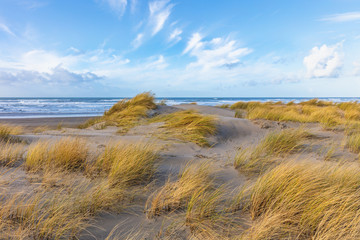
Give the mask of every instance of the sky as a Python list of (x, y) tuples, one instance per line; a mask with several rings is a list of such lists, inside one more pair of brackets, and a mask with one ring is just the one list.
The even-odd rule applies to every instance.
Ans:
[(156, 0), (0, 0), (0, 97), (127, 97), (145, 91), (151, 91), (160, 97), (360, 97), (360, 0), (354, 0)]

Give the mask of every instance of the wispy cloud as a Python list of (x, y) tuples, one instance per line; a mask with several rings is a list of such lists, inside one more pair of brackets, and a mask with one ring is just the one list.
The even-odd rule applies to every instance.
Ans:
[(209, 41), (202, 40), (202, 36), (198, 33), (194, 33), (188, 42), (187, 46), (183, 52), (183, 53), (187, 53), (191, 56), (196, 57), (197, 61), (195, 62), (191, 62), (187, 67), (200, 67), (204, 70), (208, 70), (212, 68), (219, 67), (228, 67), (233, 66), (240, 63), (240, 58), (247, 55), (253, 51), (248, 48), (241, 48), (235, 40), (231, 40), (224, 38), (214, 38)]
[(311, 51), (309, 55), (304, 58), (304, 64), (307, 70), (308, 77), (313, 78), (333, 77), (338, 77), (343, 64), (342, 42), (329, 46), (325, 44), (320, 47), (314, 47)]
[(183, 54), (188, 53), (189, 51), (194, 49), (195, 48), (199, 48), (201, 47), (203, 43), (201, 42), (202, 38), (203, 37), (199, 34), (201, 33), (194, 33), (190, 39), (187, 44), (187, 47), (184, 49)]
[(123, 16), (124, 13), (126, 9), (127, 5), (127, 0), (103, 0), (103, 2), (106, 2), (114, 12), (116, 12), (120, 17)]
[(149, 22), (152, 27), (152, 34), (153, 36), (159, 32), (163, 27), (166, 21), (170, 15), (171, 13), (171, 9), (173, 8), (173, 4), (168, 3), (171, 1), (167, 0), (158, 0), (149, 3), (149, 9), (150, 13)]
[(2, 23), (0, 23), (0, 30), (12, 36), (16, 36), (10, 29), (8, 26)]
[(345, 22), (356, 21), (360, 20), (360, 12), (348, 12), (346, 13), (334, 14), (326, 16), (320, 19), (320, 20), (324, 21), (333, 22)]
[(170, 33), (168, 41), (172, 43), (172, 44), (176, 44), (178, 42), (182, 39), (181, 35), (183, 31), (181, 29), (177, 28), (175, 29)]
[(144, 35), (143, 33), (139, 33), (134, 40), (133, 40), (131, 44), (132, 44), (132, 45), (135, 49), (139, 47), (143, 43)]

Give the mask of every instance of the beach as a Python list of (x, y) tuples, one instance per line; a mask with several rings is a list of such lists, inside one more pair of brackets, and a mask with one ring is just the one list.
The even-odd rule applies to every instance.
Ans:
[[(87, 220), (78, 220), (79, 227), (76, 236), (80, 239), (121, 239), (133, 236), (140, 236), (152, 239), (161, 234), (165, 238), (171, 236), (184, 240), (193, 235), (208, 239), (215, 234), (229, 239), (245, 234), (252, 235), (256, 225), (251, 218), (247, 209), (232, 205), (244, 188), (249, 188), (268, 171), (284, 162), (295, 164), (305, 159), (315, 166), (325, 161), (329, 164), (343, 158), (351, 164), (357, 160), (357, 154), (339, 146), (345, 136), (342, 130), (326, 130), (319, 124), (314, 122), (304, 123), (293, 121), (276, 121), (264, 119), (249, 119), (238, 116), (239, 112), (244, 110), (192, 104), (182, 104), (172, 106), (158, 105), (147, 111), (147, 117), (127, 123), (133, 126), (120, 132), (121, 128), (110, 122), (113, 110), (109, 110), (110, 115), (104, 115), (109, 123), (104, 124), (103, 120), (78, 127), (90, 119), (89, 117), (26, 118), (16, 119), (1, 119), (0, 124), (9, 124), (22, 127), (23, 131), (16, 136), (17, 142), (23, 140), (24, 148), (28, 150), (27, 157), (19, 157), (16, 164), (2, 167), (7, 170), (0, 177), (2, 182), (6, 182), (6, 189), (13, 193), (29, 194), (33, 191), (65, 191), (69, 188), (78, 189), (84, 181), (88, 193), (102, 181), (110, 181), (112, 174), (105, 178), (96, 170), (89, 170), (95, 167), (94, 163), (105, 157), (104, 152), (109, 151), (112, 146), (119, 146), (118, 151), (129, 154), (124, 146), (141, 146), (138, 151), (146, 149), (157, 149), (153, 172), (149, 177), (140, 175), (125, 185), (121, 184), (121, 189), (126, 189), (117, 200), (112, 200), (112, 205), (104, 199), (97, 204), (98, 210), (89, 215), (85, 215)], [(72, 145), (86, 146), (86, 168), (63, 171), (59, 168), (46, 170), (43, 165), (40, 170), (29, 170), (28, 160), (31, 149), (39, 142), (50, 147), (54, 144), (58, 147), (54, 150), (63, 148), (58, 145), (63, 139), (73, 141)], [(197, 215), (196, 219), (190, 219), (189, 215), (184, 216), (192, 194), (196, 194), (196, 188), (203, 189), (199, 201), (205, 201), (213, 194), (218, 194), (212, 203), (217, 214), (216, 223), (204, 216)], [(177, 127), (175, 131), (165, 127), (170, 116), (177, 116), (176, 124), (182, 121), (180, 115), (191, 116), (192, 121), (210, 121), (205, 124), (215, 123), (213, 132), (195, 139), (192, 132), (187, 139), (189, 124), (185, 129)], [(264, 145), (256, 150), (270, 134), (284, 134), (283, 138), (289, 135), (290, 146), (276, 150), (266, 150), (270, 146)], [(184, 171), (192, 176), (193, 184), (200, 184), (188, 193), (176, 200), (182, 185), (177, 186), (181, 181)], [(199, 218), (206, 220), (207, 231), (194, 228), (203, 226)], [(255, 157), (255, 151), (259, 151), (259, 162), (249, 163)], [(231, 209), (231, 213), (222, 212), (222, 206)], [(233, 221), (234, 227), (228, 228), (227, 221)], [(275, 148), (284, 144), (279, 142), (270, 148)], [(142, 181), (135, 184), (136, 180), (145, 177)], [(250, 157), (242, 157), (254, 151)], [(221, 235), (224, 230), (229, 231), (226, 235)], [(175, 189), (168, 193), (164, 189)], [(174, 202), (166, 203), (171, 198)], [(121, 206), (119, 210), (114, 206)], [(134, 151), (133, 156), (138, 156)], [(104, 196), (110, 193), (104, 192)]]
[(60, 124), (64, 127), (71, 127), (73, 128), (84, 122), (90, 118), (91, 117), (52, 117), (54, 118), (48, 117), (45, 117), (41, 118), (0, 118), (0, 123), (9, 124), (19, 125), (29, 130), (33, 130), (34, 128), (43, 126), (47, 126), (50, 128), (55, 128)]

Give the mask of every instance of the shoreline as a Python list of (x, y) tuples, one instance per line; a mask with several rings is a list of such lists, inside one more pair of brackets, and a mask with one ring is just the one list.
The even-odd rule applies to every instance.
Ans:
[(93, 117), (85, 116), (83, 117), (51, 117), (29, 118), (1, 118), (0, 120), (0, 124), (6, 124), (19, 125), (26, 128), (35, 128), (41, 126), (46, 126), (51, 128), (55, 128), (60, 124), (64, 127), (76, 127), (80, 124)]

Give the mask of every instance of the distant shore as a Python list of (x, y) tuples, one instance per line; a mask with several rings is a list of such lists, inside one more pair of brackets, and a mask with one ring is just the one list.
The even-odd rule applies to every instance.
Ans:
[(50, 128), (55, 128), (60, 124), (64, 127), (76, 127), (80, 124), (92, 117), (46, 117), (44, 118), (6, 118), (0, 119), (0, 124), (2, 123), (18, 125), (30, 129), (35, 128), (41, 126), (46, 126)]

